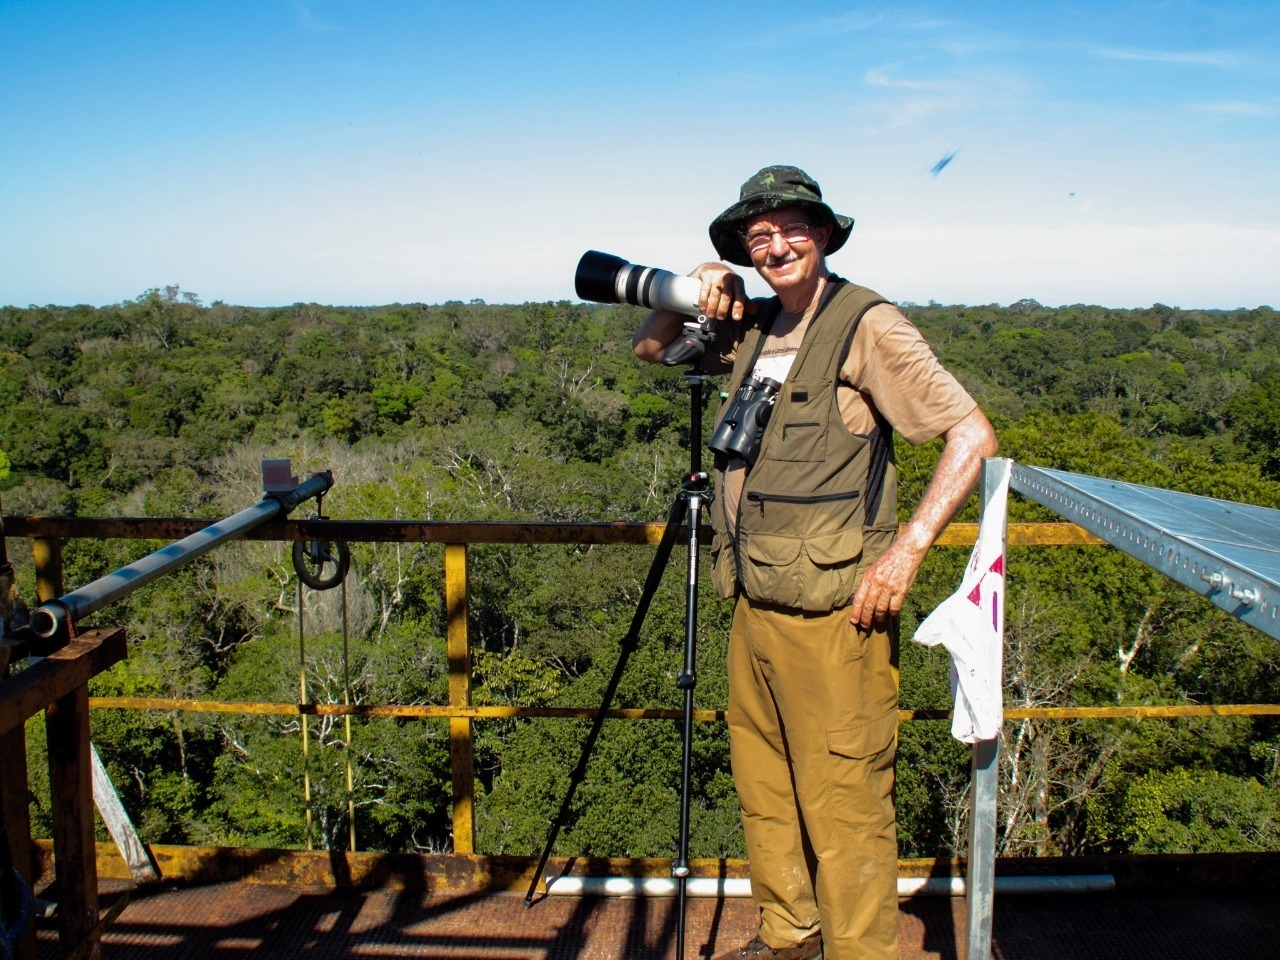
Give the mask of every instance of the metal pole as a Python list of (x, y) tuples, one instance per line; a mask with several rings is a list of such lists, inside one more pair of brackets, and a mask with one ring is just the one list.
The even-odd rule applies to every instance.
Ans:
[[(7, 548), (4, 533), (3, 508), (0, 502), (0, 589), (6, 592), (0, 596), (0, 612), (7, 612), (7, 590), (12, 581), (14, 570), (7, 557)], [(4, 633), (5, 623), (0, 619), (0, 636)]]
[(267, 497), (250, 507), (149, 555), (86, 586), (46, 603), (32, 617), (32, 627), (38, 635), (45, 638), (53, 637), (61, 627), (75, 622), (169, 572), (182, 566), (227, 541), (233, 539), (281, 515), (286, 515), (301, 502), (324, 493), (332, 486), (332, 474), (326, 473), (314, 475), (288, 494)]
[(33, 540), (33, 561), (36, 577), (37, 600), (43, 603), (53, 600), (61, 595), (63, 591), (62, 541), (56, 537), (42, 538)]
[[(344, 719), (345, 723), (346, 751), (346, 781), (349, 828), (349, 850), (354, 853), (357, 849), (357, 839), (355, 819), (354, 786), (352, 754), (352, 736), (351, 715), (347, 714)], [(341, 586), (343, 650), (343, 669), (344, 705), (351, 705), (351, 692), (349, 654), (349, 638), (346, 579), (344, 576)]]
[(678, 674), (676, 684), (683, 694), (682, 742), (678, 850), (672, 873), (677, 883), (677, 913), (676, 960), (684, 960), (687, 922), (687, 884), (690, 873), (689, 861), (694, 699), (696, 684), (696, 660), (699, 553), (698, 533), (702, 506), (712, 502), (714, 494), (706, 488), (709, 477), (702, 473), (702, 442), (703, 388), (706, 378), (696, 369), (683, 377), (690, 389), (691, 405), (690, 431), (691, 471), (684, 484), (683, 496), (686, 506), (687, 565), (683, 670)]
[[(999, 737), (973, 743), (971, 765), (971, 805), (969, 823), (969, 848), (966, 891), (967, 933), (965, 960), (990, 960), (995, 879), (994, 873), (997, 813)], [(980, 490), (984, 517), (988, 506), (996, 495), (1007, 495), (1007, 486), (1013, 461), (1006, 458), (989, 458), (983, 461)], [(996, 597), (999, 629), (998, 668), (1002, 668), (1004, 591)], [(1004, 555), (1005, 531), (1002, 527), (1000, 535)]]
[(0, 503), (0, 638), (4, 637), (11, 629), (11, 618), (13, 614), (13, 603), (16, 598), (16, 592), (13, 588), (14, 580), (14, 569), (8, 560), (4, 532), (3, 507)]
[[(303, 708), (300, 712), (305, 816), (305, 842), (307, 851), (313, 850), (313, 822), (309, 748), (309, 723), (307, 711)], [(299, 671), (300, 689), (300, 705), (304, 708), (309, 703), (306, 668), (304, 629), (303, 588), (300, 579), (297, 584), (298, 628), (300, 659)]]
[[(446, 639), (449, 674), (449, 704), (454, 707), (471, 706), (472, 678), (468, 631), (468, 545), (450, 543), (445, 546)], [(475, 852), (476, 838), (474, 807), (474, 755), (473, 722), (469, 717), (451, 717), (449, 723), (452, 800), (452, 828), (453, 850), (455, 854), (468, 855)]]

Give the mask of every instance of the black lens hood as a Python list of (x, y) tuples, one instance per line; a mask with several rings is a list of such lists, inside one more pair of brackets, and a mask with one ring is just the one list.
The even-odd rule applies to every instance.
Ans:
[(616, 292), (616, 279), (619, 271), (629, 265), (628, 261), (615, 255), (589, 250), (580, 259), (575, 276), (575, 288), (578, 298), (587, 301), (606, 303), (615, 303), (620, 302)]

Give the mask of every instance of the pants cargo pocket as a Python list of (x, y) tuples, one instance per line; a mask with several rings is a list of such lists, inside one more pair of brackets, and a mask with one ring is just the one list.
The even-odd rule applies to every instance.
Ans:
[(897, 713), (896, 708), (877, 718), (843, 728), (826, 731), (829, 756), (830, 817), (842, 825), (863, 830), (880, 828), (891, 829), (893, 820), (892, 797), (893, 780), (892, 769), (896, 753)]

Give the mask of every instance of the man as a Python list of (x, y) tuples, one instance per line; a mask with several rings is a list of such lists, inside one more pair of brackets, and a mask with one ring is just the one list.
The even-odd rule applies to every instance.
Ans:
[[(729, 722), (733, 769), (761, 921), (758, 937), (724, 957), (789, 960), (897, 957), (897, 851), (892, 787), (896, 742), (898, 614), (929, 547), (969, 495), (997, 441), (986, 418), (898, 309), (872, 292), (831, 274), (824, 258), (844, 245), (854, 222), (823, 203), (818, 183), (794, 166), (765, 167), (743, 185), (739, 199), (710, 225), (711, 241), (723, 261), (754, 268), (776, 295), (765, 301), (748, 300), (740, 276), (721, 263), (705, 263), (690, 274), (702, 282), (698, 307), (716, 323), (717, 337), (702, 365), (709, 374), (731, 370), (731, 399), (749, 377), (769, 378), (780, 385), (757, 451), (718, 457), (713, 580), (722, 596), (737, 597), (729, 652)], [(935, 475), (909, 523), (897, 537), (896, 479), (891, 431), (917, 444), (941, 435), (945, 444)], [(650, 315), (632, 340), (638, 357), (657, 362), (687, 318), (661, 310)]]

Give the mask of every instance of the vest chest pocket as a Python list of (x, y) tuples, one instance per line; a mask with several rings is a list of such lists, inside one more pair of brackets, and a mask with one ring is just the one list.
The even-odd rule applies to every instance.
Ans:
[(855, 587), (855, 574), (862, 551), (862, 533), (858, 526), (806, 537), (791, 537), (774, 534), (755, 533), (746, 538), (741, 575), (742, 588), (753, 600), (816, 612), (826, 612), (847, 605), (852, 599)]
[(784, 394), (773, 413), (772, 436), (762, 454), (770, 459), (788, 462), (821, 462), (827, 458), (827, 440), (831, 419), (831, 407), (834, 394), (829, 385), (818, 383), (788, 383), (784, 387)]

